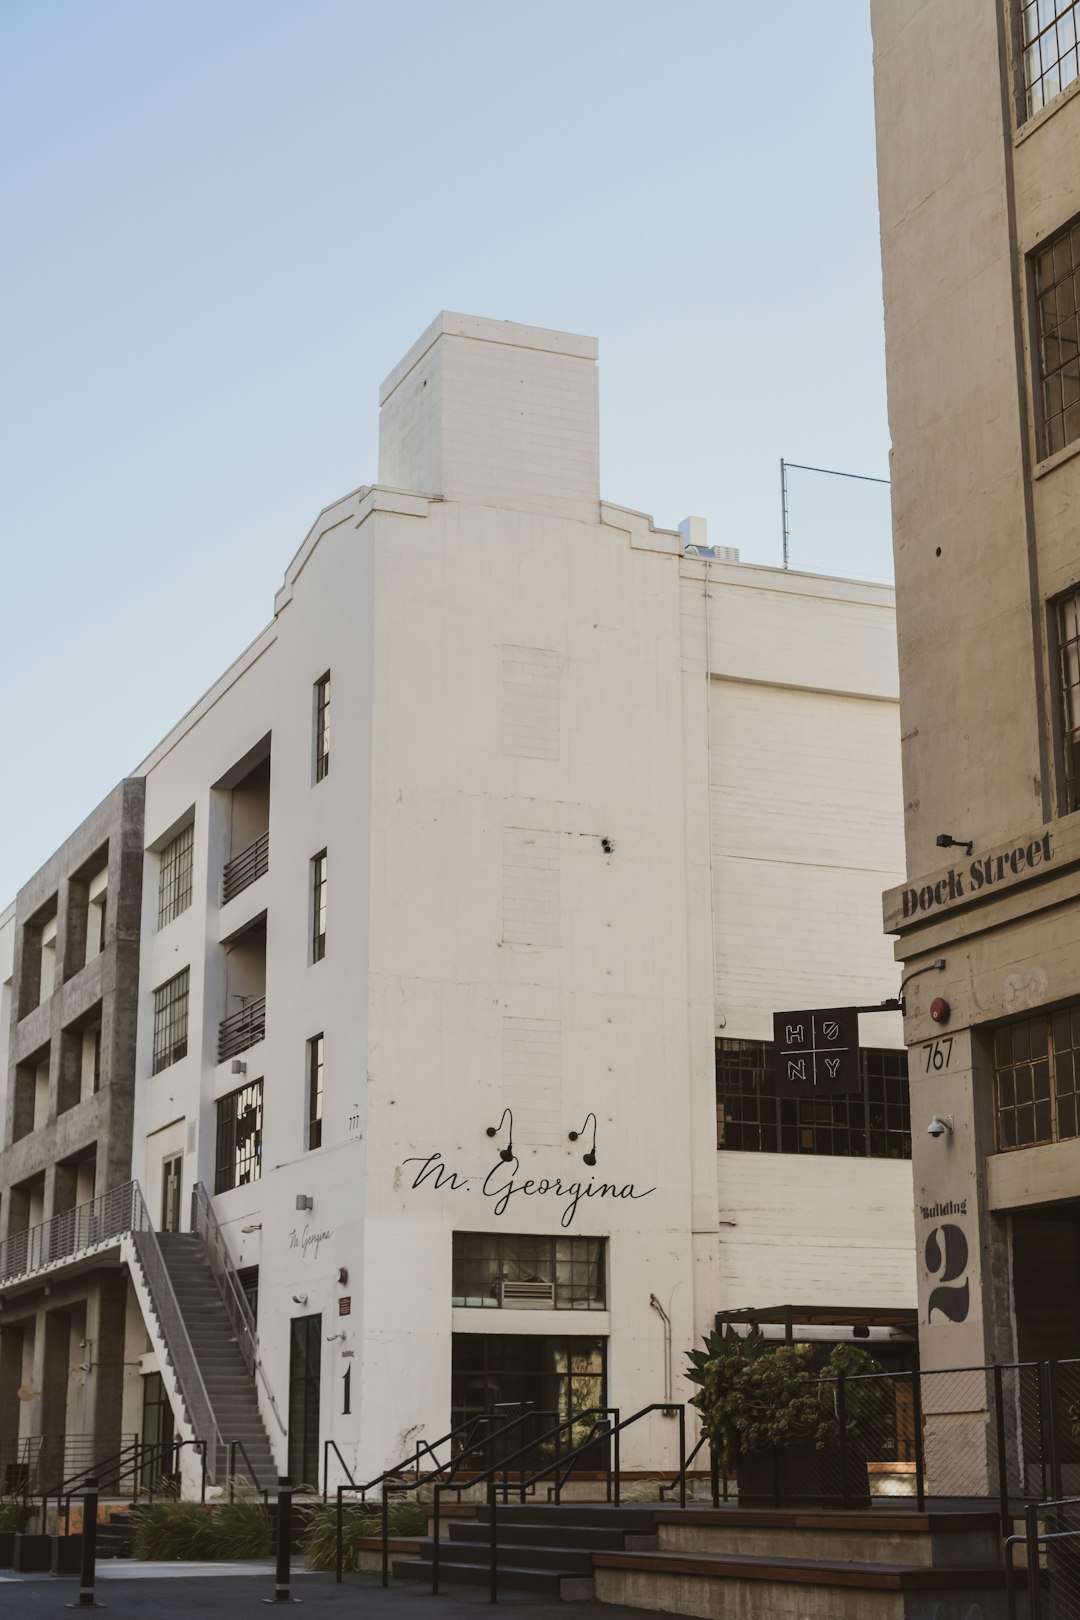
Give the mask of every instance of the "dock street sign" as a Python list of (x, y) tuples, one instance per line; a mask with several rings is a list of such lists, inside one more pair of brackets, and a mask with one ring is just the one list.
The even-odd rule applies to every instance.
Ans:
[(849, 1007), (837, 1009), (821, 1009), (774, 1014), (774, 1068), (776, 1096), (788, 1098), (808, 1098), (856, 1093), (862, 1090), (859, 1045), (858, 1009)]

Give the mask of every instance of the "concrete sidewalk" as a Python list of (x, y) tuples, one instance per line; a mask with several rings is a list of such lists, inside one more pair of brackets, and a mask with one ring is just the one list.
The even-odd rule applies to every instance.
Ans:
[[(125, 1620), (237, 1620), (243, 1616), (265, 1620), (269, 1610), (263, 1601), (274, 1593), (274, 1564), (264, 1561), (229, 1564), (146, 1564), (110, 1559), (98, 1564), (97, 1599), (109, 1615)], [(298, 1620), (306, 1616), (354, 1620), (440, 1620), (478, 1620), (492, 1609), (480, 1589), (456, 1587), (434, 1599), (424, 1585), (402, 1582), (383, 1590), (376, 1575), (349, 1575), (339, 1587), (331, 1576), (293, 1571), (293, 1597), (299, 1600)], [(0, 1573), (0, 1615), (5, 1620), (64, 1620), (78, 1599), (78, 1578), (42, 1575), (21, 1577), (5, 1572)], [(520, 1620), (641, 1620), (652, 1612), (590, 1603), (559, 1603), (523, 1592), (501, 1593), (498, 1607), (524, 1611)]]

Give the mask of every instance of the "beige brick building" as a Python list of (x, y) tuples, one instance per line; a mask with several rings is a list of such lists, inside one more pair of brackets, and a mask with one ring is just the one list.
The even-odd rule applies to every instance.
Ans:
[(874, 0), (873, 13), (901, 688), (907, 882), (885, 896), (885, 916), (906, 980), (923, 1368), (1080, 1356), (1080, 720), (1078, 682), (1080, 587), (1080, 88), (1074, 0)]

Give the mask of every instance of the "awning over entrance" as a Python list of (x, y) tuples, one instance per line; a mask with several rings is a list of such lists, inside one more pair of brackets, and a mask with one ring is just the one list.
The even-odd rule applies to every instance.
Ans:
[(714, 1321), (718, 1330), (729, 1324), (755, 1326), (783, 1326), (787, 1343), (794, 1343), (796, 1327), (834, 1327), (857, 1333), (858, 1328), (889, 1328), (917, 1340), (918, 1314), (916, 1309), (899, 1307), (881, 1308), (829, 1306), (780, 1305), (771, 1307), (749, 1308), (718, 1312)]

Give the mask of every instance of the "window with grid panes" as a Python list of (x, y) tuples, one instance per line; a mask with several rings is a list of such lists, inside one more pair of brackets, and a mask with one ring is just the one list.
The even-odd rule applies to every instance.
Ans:
[(189, 992), (189, 968), (185, 969), (154, 991), (154, 1022), (152, 1072), (155, 1074), (187, 1055)]
[(1061, 771), (1064, 793), (1063, 814), (1080, 809), (1080, 590), (1060, 598), (1056, 603), (1055, 623), (1059, 668), (1059, 700)]
[(1055, 1011), (1000, 1026), (993, 1032), (997, 1145), (1001, 1151), (1080, 1137), (1080, 1001)]
[(1024, 117), (1030, 117), (1078, 77), (1078, 0), (1017, 0), (1020, 14), (1023, 74), (1025, 97)]
[(1039, 340), (1038, 357), (1042, 420), (1042, 456), (1049, 456), (1080, 438), (1080, 222), (1060, 232), (1033, 255)]
[(160, 857), (158, 923), (159, 930), (190, 906), (192, 895), (192, 881), (194, 825), (189, 823), (163, 850)]
[(316, 781), (322, 781), (328, 773), (329, 767), (330, 682), (330, 673), (328, 672), (316, 683), (315, 692), (316, 705), (315, 724), (315, 771)]
[(327, 854), (325, 850), (311, 860), (312, 884), (312, 961), (317, 962), (325, 958), (326, 946), (326, 898), (327, 876)]
[(554, 1308), (573, 1310), (605, 1310), (604, 1243), (603, 1238), (456, 1232), (453, 1236), (453, 1305), (499, 1309), (499, 1282), (542, 1282), (554, 1284)]
[(906, 1159), (912, 1155), (906, 1052), (886, 1049), (862, 1049), (861, 1058), (863, 1085), (862, 1094), (801, 1100), (775, 1097), (771, 1042), (722, 1040), (716, 1043), (717, 1146), (722, 1150)]
[(258, 1079), (219, 1100), (217, 1106), (217, 1127), (215, 1193), (222, 1193), (245, 1184), (256, 1182), (261, 1178), (262, 1114), (263, 1089), (262, 1081)]
[(321, 1033), (308, 1041), (307, 1112), (307, 1147), (308, 1151), (320, 1148), (322, 1140), (324, 1045), (324, 1037)]

